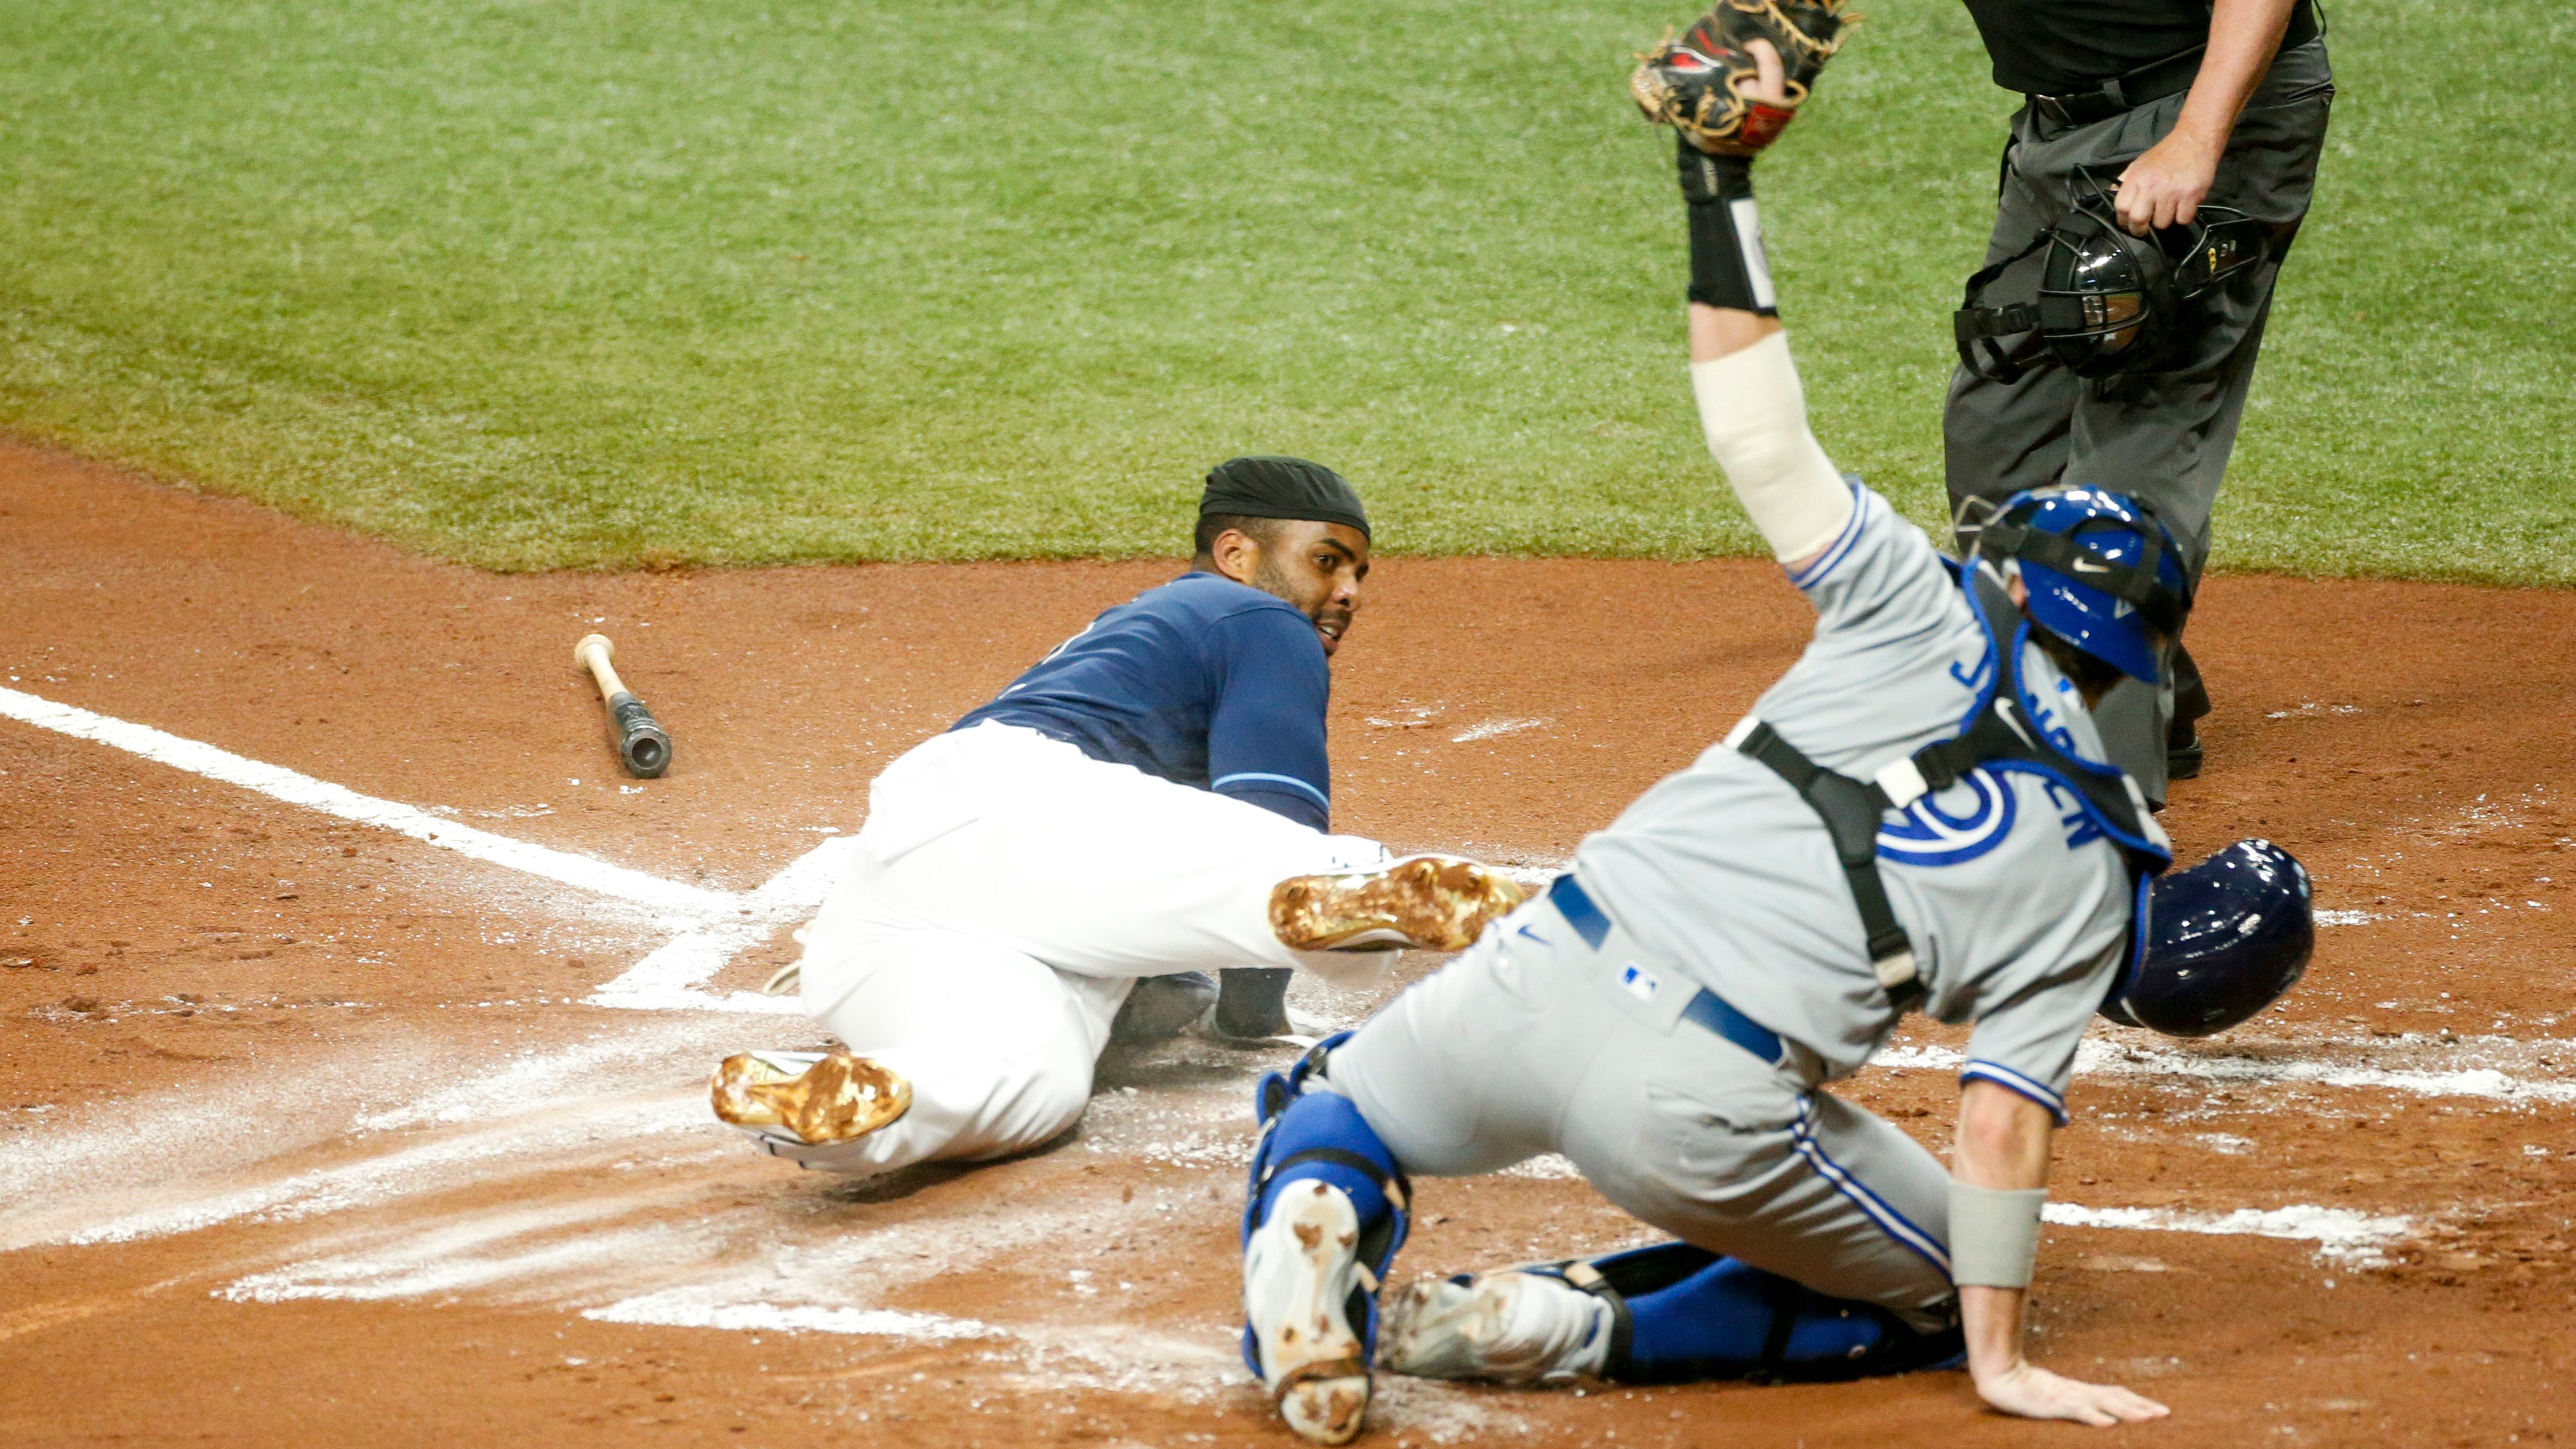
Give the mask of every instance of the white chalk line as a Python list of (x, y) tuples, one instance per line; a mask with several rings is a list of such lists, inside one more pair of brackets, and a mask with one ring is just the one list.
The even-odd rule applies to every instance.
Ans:
[(587, 999), (585, 1004), (647, 1010), (707, 1010), (796, 1014), (798, 1002), (744, 991), (720, 997), (699, 988), (786, 920), (818, 907), (854, 845), (850, 837), (827, 840), (794, 861), (764, 885), (746, 895), (689, 885), (587, 856), (525, 842), (468, 826), (422, 808), (383, 799), (150, 727), (0, 687), (0, 717), (122, 750), (144, 759), (356, 823), (385, 829), (473, 859), (657, 910), (664, 926), (681, 933)]
[(631, 901), (694, 920), (732, 913), (742, 904), (734, 895), (675, 882), (593, 858), (492, 834), (413, 806), (362, 795), (347, 788), (159, 730), (0, 687), (0, 716), (70, 736), (108, 745), (152, 761), (350, 821), (385, 829), (477, 859), (602, 895)]
[(732, 918), (709, 922), (678, 935), (585, 1000), (592, 1005), (649, 1010), (714, 1010), (779, 1014), (802, 1014), (798, 997), (772, 997), (745, 990), (718, 996), (701, 988), (739, 954), (762, 941), (780, 925), (816, 910), (858, 849), (856, 836), (828, 839), (804, 854), (743, 899), (747, 902)]
[(773, 1304), (762, 1302), (718, 1302), (705, 1289), (681, 1288), (621, 1300), (605, 1307), (583, 1310), (580, 1317), (600, 1322), (671, 1327), (705, 1328), (752, 1333), (807, 1332), (894, 1337), (936, 1342), (1005, 1336), (1004, 1331), (979, 1321), (898, 1310)]
[[(2076, 1076), (2186, 1077), (2217, 1085), (2249, 1087), (2304, 1085), (2361, 1090), (2384, 1090), (2428, 1097), (2462, 1097), (2529, 1105), (2576, 1102), (2576, 1080), (2520, 1078), (2493, 1067), (2427, 1070), (2348, 1065), (2321, 1060), (2199, 1055), (2088, 1038), (2078, 1049)], [(1964, 1065), (1964, 1054), (1952, 1048), (1910, 1045), (1883, 1049), (1871, 1064), (1898, 1071), (1933, 1070), (1954, 1072)]]
[(2412, 1233), (2414, 1219), (2400, 1215), (2375, 1215), (2339, 1208), (2300, 1204), (2269, 1210), (2246, 1208), (2223, 1214), (2179, 1212), (2162, 1208), (2093, 1208), (2071, 1203), (2048, 1203), (2043, 1208), (2044, 1221), (2071, 1227), (2183, 1232), (2222, 1236), (2246, 1235), (2317, 1243), (2320, 1259), (2362, 1267), (2384, 1266), (2384, 1247)]

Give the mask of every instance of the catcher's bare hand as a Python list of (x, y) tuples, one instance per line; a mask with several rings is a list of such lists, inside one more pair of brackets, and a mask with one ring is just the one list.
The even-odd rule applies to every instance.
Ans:
[(2018, 1360), (2010, 1368), (1977, 1378), (1976, 1387), (1983, 1401), (2001, 1412), (2034, 1419), (2068, 1420), (2094, 1426), (2143, 1421), (2168, 1416), (2168, 1407), (2120, 1386), (2092, 1384), (2062, 1376)]
[(1754, 78), (1739, 85), (1737, 90), (1748, 99), (1782, 107), (1791, 106), (1786, 85), (1786, 69), (1777, 49), (1770, 41), (1757, 37), (1747, 42), (1746, 49), (1755, 62), (1756, 72)]
[(1836, 53), (1859, 16), (1844, 11), (1847, 0), (1722, 0), (1681, 36), (1642, 56), (1630, 79), (1630, 95), (1650, 123), (1673, 126), (1691, 146), (1709, 155), (1750, 157), (1769, 145), (1795, 116), (1826, 61)]

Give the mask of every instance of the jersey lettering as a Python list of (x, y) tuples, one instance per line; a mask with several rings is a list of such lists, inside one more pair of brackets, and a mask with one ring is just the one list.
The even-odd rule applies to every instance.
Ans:
[(1951, 677), (1973, 695), (1982, 692), (1993, 671), (1993, 660), (1990, 652), (1980, 649), (1972, 661), (1958, 661), (1951, 664), (1948, 670)]
[(2057, 781), (2045, 776), (2040, 777), (2051, 801), (2060, 810), (2060, 822), (2067, 832), (2067, 847), (2072, 850), (2095, 840), (2107, 838), (2105, 832), (2095, 823), (2078, 795)]

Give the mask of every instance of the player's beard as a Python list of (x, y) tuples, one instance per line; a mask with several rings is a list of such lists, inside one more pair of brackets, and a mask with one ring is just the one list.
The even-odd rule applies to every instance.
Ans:
[(1327, 580), (1318, 588), (1317, 581), (1299, 579), (1265, 548), (1255, 563), (1253, 586), (1290, 603), (1304, 613), (1317, 628), (1319, 638), (1328, 656), (1335, 651), (1351, 620), (1351, 610), (1332, 605), (1333, 592)]

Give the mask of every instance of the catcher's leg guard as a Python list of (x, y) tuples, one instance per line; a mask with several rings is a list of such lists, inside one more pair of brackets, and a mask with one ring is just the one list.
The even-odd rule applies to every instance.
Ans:
[[(1936, 1332), (1919, 1333), (1875, 1305), (1825, 1297), (1777, 1275), (1683, 1243), (1671, 1242), (1604, 1256), (1411, 1285), (1400, 1300), (1387, 1357), (1392, 1368), (1436, 1376), (1544, 1382), (1584, 1375), (1625, 1383), (1676, 1383), (1708, 1380), (1829, 1381), (1951, 1366), (1965, 1353), (1956, 1323)], [(1607, 1304), (1607, 1351), (1590, 1336), (1581, 1318), (1533, 1291), (1499, 1292), (1515, 1279), (1555, 1279)]]
[(1965, 1352), (1956, 1323), (1938, 1332), (1918, 1333), (1876, 1305), (1826, 1297), (1783, 1277), (1676, 1242), (1571, 1265), (1570, 1279), (1586, 1268), (1598, 1282), (1588, 1290), (1615, 1295), (1624, 1327), (1605, 1377), (1624, 1382), (1664, 1383), (1719, 1379), (1829, 1381), (1907, 1372), (1943, 1364)]
[(1264, 1129), (1253, 1157), (1243, 1226), (1246, 1363), (1274, 1394), (1284, 1420), (1308, 1439), (1338, 1445), (1357, 1435), (1370, 1394), (1369, 1370), (1378, 1324), (1377, 1288), (1409, 1228), (1409, 1184), (1393, 1156), (1351, 1102), (1320, 1081), (1327, 1053), (1349, 1035), (1343, 1032), (1316, 1046), (1289, 1073), (1265, 1076), (1257, 1092)]

